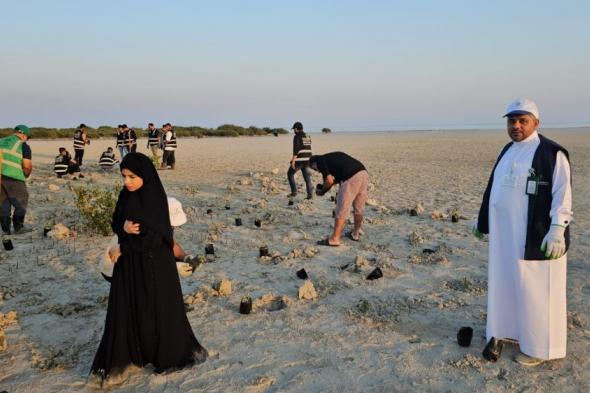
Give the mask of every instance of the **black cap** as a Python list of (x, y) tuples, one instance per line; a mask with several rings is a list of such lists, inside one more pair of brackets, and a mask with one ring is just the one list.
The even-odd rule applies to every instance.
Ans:
[(80, 129), (85, 128), (87, 128), (87, 126), (83, 123), (81, 123), (78, 128)]
[(294, 130), (302, 131), (303, 130), (303, 126), (301, 122), (295, 122), (292, 127), (293, 131)]

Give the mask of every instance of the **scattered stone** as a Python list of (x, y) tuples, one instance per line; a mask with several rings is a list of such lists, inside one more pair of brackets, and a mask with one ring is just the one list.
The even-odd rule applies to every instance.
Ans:
[(282, 255), (279, 251), (273, 251), (270, 256), (274, 263), (278, 263), (288, 258)]
[(575, 311), (568, 311), (567, 316), (568, 325), (568, 329), (585, 329), (588, 325), (588, 324), (585, 318), (577, 312)]
[[(188, 294), (183, 296), (184, 303), (187, 305), (192, 305), (196, 303), (204, 302), (206, 300), (206, 296), (204, 292), (202, 291), (197, 291), (197, 292), (193, 294), (194, 295)], [(208, 288), (208, 292), (212, 294), (216, 294), (217, 292), (210, 288)]]
[(274, 384), (275, 383), (275, 379), (265, 376), (260, 376), (253, 378), (250, 382), (250, 386), (255, 386), (259, 388), (262, 387), (268, 387)]
[(183, 300), (185, 304), (186, 304), (190, 305), (194, 303), (194, 297), (191, 295), (185, 295)]
[(291, 302), (289, 298), (285, 296), (277, 296), (270, 293), (262, 296), (253, 303), (253, 309), (258, 310), (262, 309), (268, 311), (278, 311), (288, 307)]
[(421, 343), (421, 339), (416, 335), (412, 335), (408, 340), (409, 343), (413, 344), (417, 343)]
[(410, 215), (412, 216), (416, 216), (421, 215), (425, 211), (423, 206), (421, 202), (418, 202), (415, 206), (414, 208), (410, 209)]
[(0, 352), (5, 351), (7, 348), (7, 343), (5, 334), (4, 330), (1, 330), (0, 328)]
[(369, 266), (369, 264), (368, 260), (361, 255), (357, 255), (355, 259), (354, 264), (358, 269)]
[(62, 240), (66, 238), (76, 236), (74, 235), (76, 234), (63, 224), (62, 223), (58, 223), (53, 226), (50, 232), (48, 232), (48, 235), (54, 239), (58, 240)]
[(259, 258), (259, 262), (263, 264), (263, 265), (267, 265), (271, 263), (272, 263), (273, 258), (271, 256), (267, 255), (266, 256), (262, 256)]
[(215, 284), (214, 289), (218, 292), (218, 296), (225, 297), (225, 296), (229, 296), (232, 292), (232, 288), (231, 281), (229, 280), (224, 279), (219, 282)]
[(0, 329), (2, 329), (7, 326), (17, 323), (18, 319), (17, 313), (15, 311), (11, 311), (5, 314), (1, 313), (0, 314)]
[(305, 249), (295, 248), (287, 254), (287, 259), (302, 258), (313, 258), (318, 252), (317, 248), (311, 247), (306, 247)]
[(369, 199), (366, 200), (366, 205), (374, 207), (378, 206), (379, 204), (377, 200), (369, 198)]
[(49, 184), (48, 186), (48, 190), (51, 191), (59, 191), (60, 189), (61, 188), (57, 185), (53, 184)]
[(273, 168), (271, 171), (271, 172), (273, 175), (277, 175), (279, 172), (279, 168)]
[(253, 184), (252, 183), (250, 179), (246, 178), (241, 178), (238, 182), (239, 184), (244, 186), (249, 185)]
[(306, 247), (303, 252), (306, 258), (312, 258), (320, 251), (314, 247)]
[(448, 215), (441, 212), (437, 210), (434, 210), (431, 214), (431, 218), (434, 219), (442, 220), (447, 218), (448, 216)]
[(368, 260), (361, 255), (357, 255), (353, 263), (349, 263), (341, 266), (340, 269), (343, 270), (353, 273), (360, 273), (364, 267), (365, 268), (366, 268), (370, 266), (370, 264)]
[(298, 295), (299, 299), (311, 300), (316, 299), (318, 295), (313, 284), (310, 280), (306, 280), (304, 284), (299, 288)]
[(203, 295), (204, 296), (208, 298), (210, 297), (214, 297), (219, 296), (219, 295), (218, 291), (207, 285), (202, 285), (200, 289)]
[(303, 257), (303, 250), (296, 248), (289, 252), (288, 257), (290, 259)]
[(424, 239), (417, 230), (414, 230), (409, 236), (409, 241), (410, 245), (414, 246), (414, 247), (423, 243), (424, 243)]

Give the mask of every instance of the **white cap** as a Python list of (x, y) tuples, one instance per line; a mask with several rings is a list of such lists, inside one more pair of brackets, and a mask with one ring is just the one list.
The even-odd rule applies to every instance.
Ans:
[(507, 108), (506, 113), (503, 117), (506, 117), (510, 115), (516, 115), (529, 114), (533, 115), (537, 119), (539, 119), (539, 111), (536, 104), (532, 101), (525, 98), (519, 98), (509, 104)]
[(170, 222), (173, 227), (178, 227), (186, 223), (187, 219), (186, 215), (183, 210), (180, 202), (176, 198), (172, 197), (168, 197), (168, 203), (170, 219)]

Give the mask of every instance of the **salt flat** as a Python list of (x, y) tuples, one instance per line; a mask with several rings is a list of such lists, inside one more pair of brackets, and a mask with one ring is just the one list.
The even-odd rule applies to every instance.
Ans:
[[(329, 234), (332, 226), (330, 194), (307, 202), (302, 189), (293, 206), (288, 206), (286, 173), (291, 152), (292, 136), (188, 139), (179, 139), (176, 170), (159, 172), (168, 194), (181, 200), (188, 215), (188, 223), (176, 230), (175, 237), (192, 254), (203, 254), (206, 242), (215, 244), (216, 257), (180, 282), (191, 309), (187, 314), (197, 337), (212, 355), (205, 364), (159, 376), (148, 369), (130, 374), (126, 382), (110, 389), (117, 392), (265, 392), (550, 391), (573, 392), (590, 390), (590, 317), (586, 303), (590, 292), (588, 281), (590, 250), (590, 129), (548, 130), (545, 134), (570, 150), (573, 176), (574, 216), (568, 274), (568, 357), (528, 370), (511, 361), (518, 348), (508, 345), (498, 363), (488, 363), (480, 356), (485, 342), (487, 244), (472, 237), (470, 230), (495, 158), (508, 139), (505, 131), (476, 131), (312, 134), (314, 154), (341, 150), (362, 161), (369, 171), (371, 184), (362, 241), (356, 244), (345, 238), (339, 248), (315, 246), (315, 241)], [(35, 227), (35, 233), (11, 237), (16, 249), (2, 253), (0, 261), (0, 312), (17, 311), (18, 321), (5, 327), (7, 349), (0, 353), (0, 390), (23, 392), (96, 391), (96, 387), (86, 384), (86, 377), (102, 333), (109, 287), (99, 274), (98, 259), (110, 238), (84, 233), (69, 186), (111, 186), (121, 182), (119, 172), (101, 173), (96, 166), (99, 155), (112, 140), (93, 140), (85, 156), (85, 179), (76, 182), (54, 178), (51, 165), (60, 145), (72, 150), (71, 141), (32, 141), (34, 168), (29, 187), (31, 195), (27, 223)], [(61, 241), (42, 237), (43, 224), (52, 217), (78, 232), (76, 237)], [(294, 273), (304, 267), (319, 296), (314, 300), (298, 300), (298, 289), (303, 283)], [(470, 348), (458, 347), (455, 334), (461, 326), (473, 326), (475, 335)], [(255, 310), (248, 316), (237, 313), (241, 297), (247, 293), (255, 300)], [(221, 279), (233, 281), (230, 296), (217, 296), (209, 289)], [(376, 267), (383, 269), (384, 277), (374, 281), (364, 279)], [(274, 258), (259, 259), (258, 249), (266, 244)], [(426, 212), (416, 217), (407, 213), (420, 201)], [(453, 224), (447, 214), (455, 208), (463, 218)], [(429, 257), (422, 253), (424, 247), (437, 251)], [(143, 138), (138, 151), (148, 153)], [(238, 216), (244, 221), (241, 227), (233, 225)], [(261, 228), (254, 227), (256, 217), (262, 220)], [(58, 185), (59, 191), (49, 191), (49, 185)], [(300, 173), (296, 181), (303, 187)], [(315, 172), (314, 182), (322, 180)]]

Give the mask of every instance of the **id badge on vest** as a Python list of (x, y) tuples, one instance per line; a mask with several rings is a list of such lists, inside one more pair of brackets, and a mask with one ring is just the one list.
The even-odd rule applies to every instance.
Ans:
[(539, 176), (535, 176), (535, 172), (533, 168), (529, 169), (529, 175), (531, 175), (527, 178), (526, 187), (526, 194), (530, 196), (534, 196), (538, 195), (539, 179), (540, 181)]

